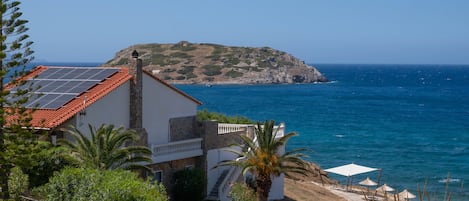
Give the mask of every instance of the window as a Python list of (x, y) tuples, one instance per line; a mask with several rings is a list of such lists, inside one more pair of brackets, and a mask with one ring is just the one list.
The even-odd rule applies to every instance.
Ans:
[(153, 177), (151, 181), (154, 182), (161, 183), (163, 178), (163, 172), (162, 170), (158, 170), (153, 173)]

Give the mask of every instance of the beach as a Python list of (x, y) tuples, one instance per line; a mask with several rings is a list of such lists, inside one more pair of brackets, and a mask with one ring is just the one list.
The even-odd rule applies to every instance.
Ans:
[(347, 192), (343, 190), (338, 190), (338, 181), (329, 178), (326, 172), (321, 169), (320, 166), (314, 163), (309, 163), (309, 175), (296, 175), (292, 178), (284, 178), (284, 191), (285, 199), (282, 201), (309, 201), (313, 200), (318, 201), (363, 201), (364, 196), (359, 193), (355, 193)]

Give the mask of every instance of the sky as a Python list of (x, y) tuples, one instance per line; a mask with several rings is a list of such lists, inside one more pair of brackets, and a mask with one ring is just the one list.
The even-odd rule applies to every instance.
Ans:
[(270, 47), (287, 52), (308, 63), (315, 64), (329, 63), (336, 64), (469, 64), (469, 1), (465, 0), (293, 0), (171, 0), (164, 1), (156, 0), (82, 0), (78, 1), (56, 0), (25, 0), (20, 7), (24, 19), (28, 20), (29, 34), (34, 44), (36, 61), (61, 62), (107, 62), (120, 50), (135, 44), (156, 43), (176, 43), (180, 41), (188, 41), (194, 43), (213, 43), (232, 46)]

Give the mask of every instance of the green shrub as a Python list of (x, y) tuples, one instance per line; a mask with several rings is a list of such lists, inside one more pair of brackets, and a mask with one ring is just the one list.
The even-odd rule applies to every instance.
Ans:
[(195, 49), (197, 48), (194, 45), (186, 41), (182, 41), (174, 45), (169, 49), (173, 50), (188, 51), (196, 50)]
[(185, 76), (181, 75), (182, 76), (178, 76), (174, 79), (179, 80), (184, 80), (187, 78)]
[(219, 123), (223, 123), (242, 124), (254, 124), (255, 122), (251, 120), (246, 117), (242, 116), (229, 116), (219, 113), (215, 112), (211, 112), (206, 109), (204, 109), (202, 110), (197, 112), (197, 119), (200, 121), (211, 120), (215, 120), (219, 122)]
[(186, 73), (186, 78), (189, 79), (198, 77), (196, 75), (192, 73), (188, 73), (187, 75)]
[(28, 175), (29, 179), (29, 187), (31, 188), (39, 186), (47, 183), (49, 179), (55, 172), (60, 170), (66, 166), (71, 165), (67, 160), (66, 156), (64, 155), (65, 149), (64, 147), (57, 147), (49, 143), (50, 142), (40, 141), (39, 145), (41, 149), (37, 156), (37, 163), (31, 166), (22, 169), (23, 172)]
[(212, 76), (219, 75), (223, 72), (221, 72), (221, 68), (220, 66), (212, 65), (206, 65), (202, 67), (204, 70), (203, 74), (207, 75), (208, 76)]
[(156, 65), (160, 65), (162, 66), (166, 65), (166, 62), (167, 56), (166, 56), (162, 54), (153, 54), (151, 58), (151, 63)]
[(227, 61), (223, 61), (225, 62), (225, 65), (229, 66), (233, 66), (238, 64), (240, 62), (239, 58), (235, 57), (235, 55), (231, 55), (227, 57), (229, 58), (225, 60)]
[(178, 70), (177, 73), (180, 74), (184, 75), (187, 74), (194, 72), (192, 71), (197, 67), (193, 66), (182, 66), (182, 69)]
[(165, 51), (164, 50), (161, 46), (162, 45), (153, 45), (151, 48), (152, 53), (161, 52)]
[(141, 180), (136, 174), (125, 170), (102, 170), (75, 168), (66, 168), (54, 175), (47, 184), (33, 190), (40, 197), (47, 201), (76, 201), (80, 200), (101, 201), (137, 200), (142, 201), (167, 201), (168, 199), (164, 187), (161, 185), (154, 185), (149, 182)]
[(9, 192), (12, 200), (18, 201), (21, 200), (21, 196), (27, 191), (28, 187), (28, 175), (24, 174), (19, 167), (15, 167), (11, 169), (11, 171), (10, 175), (8, 179), (9, 185)]
[(253, 189), (249, 188), (246, 184), (236, 183), (231, 187), (231, 190), (229, 194), (233, 201), (256, 201), (256, 194)]
[(200, 201), (204, 200), (204, 196), (205, 180), (204, 173), (202, 170), (194, 168), (190, 169), (186, 168), (186, 169), (178, 171), (173, 174), (174, 186), (175, 191), (173, 197), (175, 201), (185, 201), (189, 200), (194, 201)]
[(128, 64), (128, 58), (121, 58), (117, 63), (116, 65), (124, 65)]
[(176, 71), (176, 70), (171, 68), (167, 68), (163, 70), (163, 73), (170, 73)]
[(242, 72), (234, 71), (233, 69), (225, 73), (225, 76), (233, 78), (235, 78), (243, 76), (243, 73)]
[(225, 47), (218, 45), (213, 45), (214, 49), (212, 52), (212, 55), (217, 55), (222, 54), (226, 52), (227, 52), (227, 48), (226, 50)]
[(180, 52), (173, 52), (175, 53), (171, 53), (170, 56), (170, 57), (181, 58), (191, 58), (194, 56), (190, 55), (186, 54), (188, 53)]

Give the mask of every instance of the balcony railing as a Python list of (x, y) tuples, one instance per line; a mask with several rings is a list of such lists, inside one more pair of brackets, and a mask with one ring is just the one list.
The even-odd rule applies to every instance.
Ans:
[[(247, 132), (248, 128), (251, 127), (251, 129), (256, 125), (242, 124), (233, 124), (219, 123), (218, 126), (218, 134), (221, 135), (230, 133), (241, 132)], [(280, 125), (276, 126), (274, 126), (274, 130), (277, 129), (278, 129), (277, 135), (276, 136), (277, 138), (280, 137), (284, 136), (285, 128), (285, 126), (282, 122)]]
[(200, 156), (203, 154), (202, 147), (202, 138), (196, 138), (194, 139), (177, 141), (164, 144), (151, 145), (152, 155), (152, 159), (154, 163), (156, 163), (168, 161)]
[(218, 134), (220, 135), (229, 133), (240, 132), (246, 132), (249, 125), (243, 124), (233, 124), (219, 123), (218, 126)]

